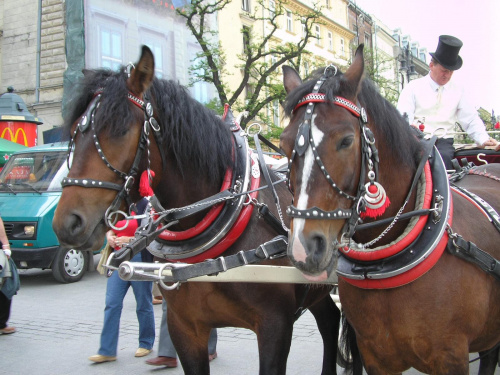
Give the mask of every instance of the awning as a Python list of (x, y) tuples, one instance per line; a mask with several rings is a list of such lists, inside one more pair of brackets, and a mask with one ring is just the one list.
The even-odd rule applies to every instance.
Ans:
[(9, 141), (2, 138), (0, 138), (0, 166), (4, 167), (3, 166), (14, 152), (24, 149), (28, 148), (27, 147), (20, 144)]

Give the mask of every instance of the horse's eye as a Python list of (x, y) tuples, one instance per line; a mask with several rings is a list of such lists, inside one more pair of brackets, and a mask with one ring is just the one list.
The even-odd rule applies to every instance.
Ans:
[(353, 137), (351, 136), (349, 136), (342, 139), (340, 144), (338, 149), (347, 148), (352, 145), (353, 141)]

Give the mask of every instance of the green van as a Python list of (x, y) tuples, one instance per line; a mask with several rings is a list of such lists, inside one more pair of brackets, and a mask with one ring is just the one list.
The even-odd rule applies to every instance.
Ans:
[(52, 228), (54, 213), (62, 192), (61, 181), (68, 173), (67, 160), (68, 143), (54, 143), (24, 149), (13, 154), (0, 173), (0, 216), (2, 217), (12, 251), (12, 257), (19, 269), (29, 269), (34, 268), (51, 269), (56, 280), (63, 283), (78, 282), (88, 270), (94, 269), (92, 252), (82, 251), (60, 247), (58, 240)]

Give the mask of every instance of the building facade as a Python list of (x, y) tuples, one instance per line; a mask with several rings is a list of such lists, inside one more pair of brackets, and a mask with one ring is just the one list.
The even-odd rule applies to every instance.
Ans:
[[(184, 19), (176, 14), (175, 7), (184, 5), (182, 0), (4, 0), (0, 2), (0, 93), (5, 93), (10, 85), (22, 98), (33, 115), (42, 119), (44, 123), (38, 127), (38, 144), (52, 139), (49, 133), (63, 124), (63, 114), (67, 107), (67, 100), (85, 68), (115, 68), (138, 60), (141, 44), (149, 45), (155, 55), (157, 77), (178, 80), (182, 85), (188, 85), (191, 73), (189, 69), (201, 48), (185, 25)], [(368, 15), (348, 0), (289, 0), (279, 21), (279, 25), (268, 45), (273, 46), (301, 41), (303, 34), (303, 25), (300, 15), (311, 11), (316, 6), (321, 6), (322, 14), (321, 21), (313, 25), (313, 36), (306, 47), (310, 57), (302, 59), (300, 75), (305, 77), (317, 67), (332, 63), (342, 67), (349, 66), (353, 46), (363, 42), (367, 49), (373, 49), (376, 57), (386, 60), (391, 56), (390, 44), (394, 42), (392, 56), (394, 61), (387, 69), (403, 87), (405, 80), (401, 78), (401, 50), (408, 46), (416, 72), (421, 75), (425, 74), (426, 63), (417, 57), (425, 57), (425, 50), (400, 32), (387, 30), (373, 15)], [(272, 12), (280, 0), (235, 0), (209, 19), (210, 27), (218, 31), (217, 37), (225, 53), (225, 65), (230, 73), (225, 83), (232, 91), (242, 80), (241, 60), (237, 58), (243, 53), (245, 40), (241, 32), (245, 28), (252, 29), (252, 37), (262, 38), (270, 33), (270, 25), (263, 12)], [(189, 88), (194, 98), (205, 103), (216, 96), (215, 88), (205, 82), (198, 82)], [(276, 125), (281, 125), (282, 118), (280, 102), (275, 101), (265, 109)], [(260, 11), (262, 18), (250, 16)], [(240, 100), (246, 100), (244, 91)]]

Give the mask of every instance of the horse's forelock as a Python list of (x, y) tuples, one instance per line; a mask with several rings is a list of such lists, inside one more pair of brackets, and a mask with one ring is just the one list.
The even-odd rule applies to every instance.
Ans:
[(75, 91), (77, 94), (71, 100), (69, 104), (71, 109), (68, 116), (65, 119), (65, 131), (68, 135), (72, 125), (83, 113), (98, 91), (102, 91), (103, 93), (99, 107), (101, 108), (95, 111), (95, 119), (96, 131), (99, 132), (104, 125), (111, 135), (118, 135), (124, 133), (123, 119), (129, 116), (128, 104), (126, 99), (127, 91), (125, 77), (121, 68), (119, 72), (115, 72), (108, 69), (98, 69), (94, 70), (86, 70), (83, 77), (78, 83)]

